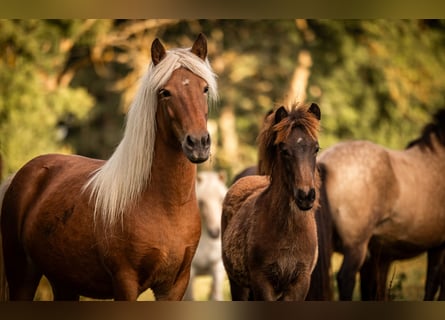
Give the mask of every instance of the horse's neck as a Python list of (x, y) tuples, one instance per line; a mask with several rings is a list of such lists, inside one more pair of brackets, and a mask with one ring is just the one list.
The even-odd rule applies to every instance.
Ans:
[(191, 200), (195, 193), (196, 165), (191, 163), (186, 157), (180, 148), (177, 149), (167, 145), (159, 140), (162, 138), (157, 138), (156, 140), (154, 156), (151, 171), (151, 177), (147, 192), (153, 193), (162, 194), (167, 201), (173, 204), (183, 204)]
[(263, 192), (262, 197), (263, 205), (268, 209), (264, 211), (268, 216), (272, 223), (272, 225), (277, 225), (279, 229), (283, 229), (285, 225), (289, 228), (293, 228), (299, 221), (301, 216), (301, 212), (300, 212), (292, 198), (292, 195), (287, 192), (284, 188), (283, 183), (277, 179), (272, 178), (271, 183), (267, 189)]

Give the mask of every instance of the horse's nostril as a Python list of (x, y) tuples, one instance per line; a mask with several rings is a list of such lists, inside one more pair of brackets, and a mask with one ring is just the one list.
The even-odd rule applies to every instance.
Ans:
[(193, 147), (195, 144), (194, 139), (189, 135), (187, 135), (186, 140), (187, 145), (191, 147)]
[(306, 194), (303, 190), (299, 189), (298, 188), (297, 197), (300, 200), (305, 200), (306, 198)]
[(299, 189), (297, 195), (298, 200), (305, 201), (309, 201), (313, 202), (315, 200), (316, 194), (315, 190), (316, 189), (312, 188), (307, 192), (303, 191), (305, 190)]
[(308, 195), (308, 200), (313, 201), (315, 200), (316, 194), (315, 189), (313, 188), (311, 188)]
[(199, 147), (203, 147), (205, 148), (209, 146), (211, 141), (210, 138), (210, 136), (211, 135), (207, 134), (200, 137), (195, 137), (191, 135), (187, 135), (186, 140), (186, 144), (187, 146), (192, 148)]
[(203, 136), (201, 140), (203, 146), (207, 146), (210, 145), (211, 141), (210, 136), (210, 134), (206, 134), (208, 135)]

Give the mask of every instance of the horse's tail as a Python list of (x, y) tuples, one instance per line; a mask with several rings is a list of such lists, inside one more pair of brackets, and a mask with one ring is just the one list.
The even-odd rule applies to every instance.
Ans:
[(317, 228), (319, 253), (317, 263), (311, 277), (311, 283), (309, 291), (305, 300), (333, 300), (333, 295), (332, 282), (330, 273), (331, 271), (331, 259), (333, 252), (333, 234), (334, 228), (332, 218), (329, 209), (329, 205), (326, 190), (326, 169), (322, 163), (318, 163), (318, 166), (321, 180), (320, 193), (320, 205), (315, 214)]
[[(0, 228), (0, 301), (5, 301), (9, 300), (9, 292), (8, 285), (5, 272), (4, 263), (3, 250), (1, 230)], [(6, 192), (9, 187), (14, 176), (12, 175), (3, 182), (0, 186), (0, 217), (1, 219), (3, 201)]]

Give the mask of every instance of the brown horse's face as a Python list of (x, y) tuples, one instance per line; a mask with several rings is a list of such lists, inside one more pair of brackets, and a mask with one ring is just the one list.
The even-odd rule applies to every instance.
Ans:
[(191, 162), (196, 163), (200, 163), (207, 160), (209, 156), (211, 140), (207, 129), (208, 107), (207, 99), (208, 87), (206, 82), (201, 78), (185, 68), (179, 68), (173, 72), (172, 76), (164, 86), (158, 91), (158, 112), (162, 117), (163, 124), (171, 128), (171, 133), (180, 144), (184, 153)]
[(280, 163), (282, 169), (283, 179), (289, 192), (293, 195), (294, 200), (299, 209), (304, 211), (312, 209), (316, 198), (316, 190), (315, 186), (316, 176), (316, 156), (319, 150), (318, 141), (311, 138), (301, 127), (294, 127), (291, 133), (287, 139), (279, 144), (278, 148)]

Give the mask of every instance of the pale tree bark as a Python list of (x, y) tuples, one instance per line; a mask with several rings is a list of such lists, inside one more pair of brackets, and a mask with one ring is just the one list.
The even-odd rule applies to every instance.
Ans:
[(235, 170), (239, 170), (239, 163), (237, 167), (239, 155), (238, 148), (239, 150), (239, 145), (238, 136), (236, 130), (236, 120), (233, 108), (229, 106), (225, 106), (222, 111), (219, 120), (218, 119), (219, 124), (221, 147), (218, 154), (223, 163), (227, 164)]
[[(311, 72), (312, 62), (312, 58), (310, 52), (305, 49), (301, 49), (297, 57), (297, 66), (293, 74), (286, 96), (285, 100), (288, 106), (297, 103), (306, 103), (308, 82)], [(296, 19), (296, 26), (302, 33), (303, 37), (306, 42), (310, 42), (314, 40), (315, 36), (308, 26), (306, 19)]]
[(310, 75), (310, 69), (312, 65), (312, 59), (309, 51), (305, 50), (301, 50), (298, 55), (297, 59), (298, 63), (291, 80), (286, 99), (287, 105), (291, 105), (297, 103), (304, 103), (306, 99), (307, 94), (306, 94), (308, 82)]

